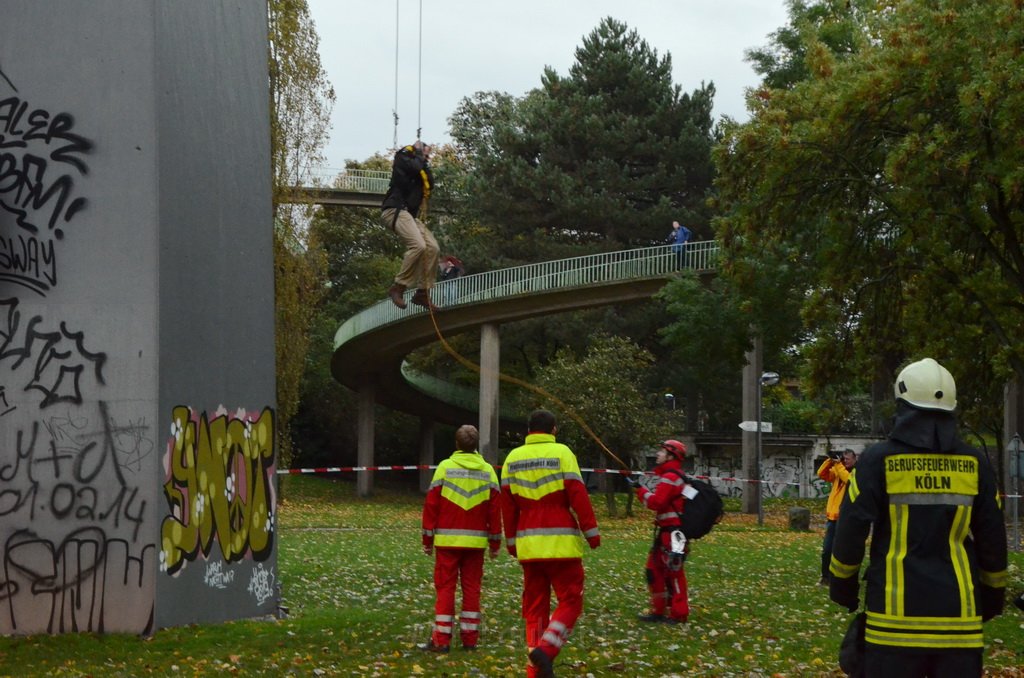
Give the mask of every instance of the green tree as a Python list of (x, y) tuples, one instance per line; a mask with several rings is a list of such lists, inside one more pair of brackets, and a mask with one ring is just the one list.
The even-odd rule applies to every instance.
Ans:
[(628, 464), (637, 452), (648, 447), (664, 432), (664, 408), (655, 409), (641, 387), (647, 381), (656, 364), (652, 355), (626, 338), (603, 335), (594, 337), (582, 356), (568, 349), (562, 350), (538, 374), (537, 385), (560, 400), (565, 408), (547, 401), (535, 403), (558, 413), (560, 423), (560, 438), (574, 449), (582, 460), (597, 461), (603, 448), (579, 424), (577, 418), (585, 423), (617, 457)]
[[(782, 89), (762, 88), (749, 97), (753, 118), (744, 125), (730, 124), (716, 153), (718, 204), (724, 214), (716, 225), (730, 264), (724, 270), (740, 290), (798, 302), (808, 336), (804, 347), (810, 388), (866, 388), (865, 380), (889, 384), (897, 367), (908, 358), (932, 353), (956, 373), (968, 421), (992, 423), (1000, 380), (1024, 374), (1024, 339), (1019, 332), (1024, 284), (1024, 253), (1021, 249), (1024, 189), (1024, 133), (1018, 121), (1024, 93), (1021, 83), (1024, 16), (1018, 3), (943, 0), (909, 3), (892, 0), (861, 16), (863, 27), (848, 53), (838, 56), (811, 30), (804, 35), (807, 77)], [(775, 309), (759, 306), (762, 319)]]
[(273, 183), (276, 341), (278, 463), (285, 468), (290, 465), (292, 454), (290, 423), (299, 403), (300, 385), (309, 344), (309, 330), (322, 289), (322, 259), (316, 243), (308, 238), (303, 225), (310, 212), (310, 206), (294, 205), (289, 188), (308, 182), (310, 166), (322, 163), (322, 149), (326, 140), (330, 111), (335, 98), (319, 59), (319, 40), (305, 0), (268, 0), (269, 74), (271, 113), (271, 142)]
[(576, 51), (576, 61), (565, 78), (548, 67), (542, 76), (542, 86), (518, 100), (498, 93), (480, 94), (463, 102), (451, 119), (453, 139), (472, 167), (468, 187), (485, 220), (498, 225), (509, 247), (537, 251), (530, 243), (540, 235), (545, 248), (559, 241), (578, 247), (601, 243), (610, 248), (663, 242), (673, 219), (684, 221), (699, 233), (706, 232), (708, 216), (704, 203), (711, 183), (710, 149), (714, 141), (711, 112), (714, 89), (711, 83), (686, 96), (671, 82), (672, 57), (662, 57), (624, 24), (610, 18), (603, 20)]

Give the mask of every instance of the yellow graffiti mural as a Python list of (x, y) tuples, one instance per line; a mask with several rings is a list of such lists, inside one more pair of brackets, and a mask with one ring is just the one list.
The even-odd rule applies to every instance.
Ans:
[(240, 411), (234, 419), (220, 413), (209, 421), (206, 413), (197, 414), (187, 407), (175, 407), (172, 414), (171, 436), (165, 461), (166, 481), (163, 489), (170, 509), (161, 526), (160, 570), (173, 574), (198, 557), (208, 558), (215, 541), (225, 561), (233, 563), (249, 556), (254, 560), (265, 560), (272, 552), (275, 507), (274, 478), (274, 423), (272, 410), (266, 407), (257, 418)]

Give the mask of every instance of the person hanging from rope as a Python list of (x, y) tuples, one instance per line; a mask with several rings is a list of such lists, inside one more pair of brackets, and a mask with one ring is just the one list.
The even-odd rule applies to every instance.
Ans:
[(436, 309), (430, 298), (430, 291), (434, 283), (438, 264), (439, 248), (434, 236), (418, 217), (421, 209), (429, 198), (433, 181), (429, 160), (430, 147), (418, 139), (414, 144), (405, 146), (398, 150), (394, 156), (392, 174), (388, 190), (382, 203), (382, 222), (385, 227), (395, 232), (402, 241), (406, 248), (401, 267), (388, 291), (389, 299), (400, 308), (406, 308), (405, 292), (409, 287), (418, 286), (410, 301), (431, 310)]

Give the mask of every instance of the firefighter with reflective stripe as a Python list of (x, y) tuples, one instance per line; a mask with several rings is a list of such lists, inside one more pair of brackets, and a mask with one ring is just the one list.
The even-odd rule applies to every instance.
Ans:
[(662, 443), (655, 460), (654, 476), (648, 482), (636, 487), (638, 500), (655, 513), (654, 524), (654, 539), (646, 564), (646, 575), (650, 599), (650, 612), (638, 616), (639, 620), (646, 622), (661, 622), (675, 624), (687, 622), (689, 613), (687, 582), (683, 565), (689, 546), (685, 541), (673, 543), (673, 534), (680, 526), (680, 514), (684, 509), (686, 484), (683, 479), (682, 464), (686, 451), (685, 443), (675, 440), (667, 440)]
[(838, 519), (831, 563), (830, 599), (855, 611), (858, 606), (858, 576), (865, 553), (865, 542), (871, 532), (870, 559), (866, 570), (864, 675), (880, 678), (926, 676), (945, 678), (982, 675), (983, 623), (1002, 612), (1007, 575), (1006, 531), (995, 476), (987, 457), (958, 438), (955, 419), (956, 389), (952, 375), (933, 359), (927, 358), (904, 367), (896, 381), (897, 416), (888, 440), (871, 446), (863, 452), (853, 473)]
[(455, 620), (456, 583), (462, 584), (462, 611), (459, 620), (460, 639), (463, 649), (471, 650), (477, 647), (481, 619), (480, 604), (484, 551), (488, 550), (492, 559), (497, 555), (501, 544), (500, 493), (497, 474), (491, 464), (487, 463), (477, 450), (479, 435), (475, 426), (463, 425), (455, 433), (457, 451), (437, 466), (425, 501), (422, 518), (422, 544), (426, 555), (435, 554), (434, 582), (435, 592), (435, 620), (431, 640), (420, 649), (435, 652), (449, 652)]
[[(539, 678), (553, 676), (552, 664), (583, 610), (584, 569), (582, 563), (584, 538), (592, 550), (600, 546), (600, 536), (595, 515), (575, 456), (567, 446), (555, 441), (557, 426), (554, 414), (545, 410), (537, 410), (530, 414), (525, 444), (511, 451), (502, 467), (501, 486), (503, 520), (508, 552), (519, 560), (524, 574), (522, 613), (525, 622), (529, 661), (526, 675)], [(551, 590), (557, 598), (557, 607), (551, 612)]]

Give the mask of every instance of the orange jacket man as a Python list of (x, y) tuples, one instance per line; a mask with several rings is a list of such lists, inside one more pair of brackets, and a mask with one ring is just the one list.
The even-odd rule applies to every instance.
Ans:
[(818, 477), (827, 482), (832, 483), (831, 491), (826, 504), (826, 526), (821, 557), (821, 578), (818, 585), (827, 586), (829, 581), (829, 573), (836, 523), (838, 519), (840, 507), (850, 480), (852, 470), (857, 462), (857, 454), (851, 450), (845, 450), (836, 457), (830, 456), (822, 463), (817, 472)]
[[(583, 610), (584, 569), (582, 563), (583, 552), (581, 534), (592, 550), (600, 546), (600, 536), (595, 515), (574, 454), (568, 447), (555, 441), (557, 427), (554, 415), (546, 410), (536, 410), (530, 416), (525, 444), (511, 451), (502, 467), (501, 492), (506, 544), (510, 554), (517, 557), (523, 569), (524, 579), (522, 606), (529, 657), (527, 676), (531, 678), (547, 678), (553, 675), (552, 664)], [(552, 588), (558, 601), (555, 610), (551, 613), (551, 596)]]

